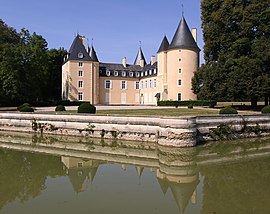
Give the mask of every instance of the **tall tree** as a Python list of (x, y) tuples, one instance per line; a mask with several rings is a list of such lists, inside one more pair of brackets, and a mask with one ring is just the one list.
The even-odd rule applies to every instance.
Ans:
[(210, 98), (219, 100), (236, 101), (250, 99), (255, 106), (258, 99), (265, 97), (268, 105), (268, 99), (270, 95), (269, 90), (270, 72), (269, 61), (270, 39), (269, 35), (270, 29), (270, 0), (263, 1), (259, 0), (204, 0), (201, 5), (202, 11), (202, 23), (205, 46), (204, 47), (205, 64), (195, 75), (193, 82), (193, 89), (200, 99)]

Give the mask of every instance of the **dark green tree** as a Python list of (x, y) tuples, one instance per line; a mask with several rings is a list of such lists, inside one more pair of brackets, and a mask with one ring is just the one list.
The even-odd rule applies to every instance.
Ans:
[(270, 17), (269, 0), (264, 1), (258, 0), (251, 1), (249, 0), (206, 0), (201, 3), (202, 13), (202, 23), (204, 39), (205, 44), (204, 49), (205, 65), (200, 68), (193, 80), (193, 89), (200, 99), (206, 99), (208, 98), (220, 100), (233, 101), (251, 100), (253, 105), (256, 105), (258, 99), (265, 97), (266, 104), (268, 104), (270, 94), (269, 91), (270, 71), (269, 62), (270, 38), (269, 34), (270, 30)]

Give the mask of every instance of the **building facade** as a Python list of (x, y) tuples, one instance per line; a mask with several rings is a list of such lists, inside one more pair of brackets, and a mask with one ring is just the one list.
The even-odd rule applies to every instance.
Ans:
[(182, 17), (171, 43), (170, 43), (165, 35), (157, 52), (157, 58), (152, 56), (149, 64), (147, 63), (142, 50), (140, 46), (134, 64), (128, 64), (125, 56), (122, 60), (122, 63), (104, 63), (99, 61), (97, 55), (93, 46), (90, 48), (86, 46), (86, 38), (79, 35), (76, 36), (64, 61), (62, 68), (62, 99), (73, 101), (89, 101), (93, 104), (137, 105), (141, 104), (152, 105), (156, 105), (158, 100), (196, 100), (196, 96), (192, 91), (192, 79), (199, 66), (199, 54), (200, 50), (197, 44), (197, 33), (196, 29), (190, 30), (184, 17)]

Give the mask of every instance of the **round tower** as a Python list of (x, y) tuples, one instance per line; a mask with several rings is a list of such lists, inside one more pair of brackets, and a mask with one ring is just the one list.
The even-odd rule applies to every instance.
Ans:
[(197, 45), (195, 31), (193, 31), (193, 36), (188, 26), (184, 17), (182, 17), (172, 41), (168, 48), (167, 53), (167, 73), (168, 95), (167, 100), (194, 100), (198, 99), (192, 90), (192, 79), (199, 66), (199, 54), (200, 50)]

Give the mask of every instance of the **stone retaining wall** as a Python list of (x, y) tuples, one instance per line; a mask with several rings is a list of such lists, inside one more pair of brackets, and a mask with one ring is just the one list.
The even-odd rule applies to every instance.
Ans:
[(170, 117), (166, 118), (152, 117), (136, 117), (114, 116), (79, 115), (56, 115), (29, 113), (0, 113), (0, 130), (26, 132), (33, 132), (63, 135), (82, 136), (118, 140), (126, 140), (152, 142), (167, 146), (182, 147), (189, 147), (194, 146), (200, 141), (206, 139), (203, 137), (211, 132), (211, 130), (216, 128), (222, 124), (230, 126), (236, 130), (240, 130), (244, 127), (257, 126), (265, 130), (270, 130), (270, 115), (242, 115), (208, 116), (186, 117)]

